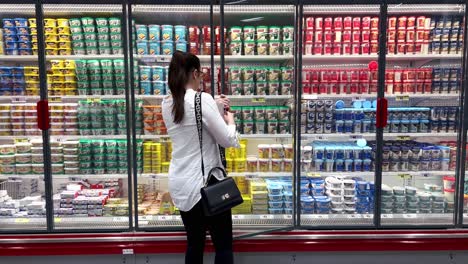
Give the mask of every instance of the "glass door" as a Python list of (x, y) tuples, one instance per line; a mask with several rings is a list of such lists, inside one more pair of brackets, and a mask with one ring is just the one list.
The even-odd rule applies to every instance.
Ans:
[(47, 84), (49, 99), (51, 128), (50, 137), (53, 194), (54, 224), (55, 230), (125, 230), (130, 228), (131, 210), (129, 162), (130, 135), (128, 94), (125, 55), (125, 37), (126, 32), (124, 11), (121, 4), (98, 5), (72, 4), (43, 4), (44, 20), (37, 22), (44, 25), (46, 59), (47, 63)]
[(288, 228), (293, 225), (294, 205), (294, 146), (293, 142), (294, 128), (294, 95), (296, 85), (294, 67), (296, 62), (295, 57), (296, 10), (295, 1), (224, 1), (220, 11), (221, 19), (219, 26), (224, 34), (216, 38), (216, 49), (221, 55), (221, 72), (218, 76), (221, 86), (215, 90), (216, 95), (225, 94), (231, 101), (231, 111), (234, 112), (237, 129), (241, 136), (241, 149), (226, 149), (227, 171), (235, 180), (242, 194), (244, 203), (232, 209), (234, 227), (239, 231), (248, 229), (257, 230)]
[(38, 58), (38, 44), (36, 22), (36, 10), (34, 4), (1, 4), (0, 9), (1, 28), (0, 51), (0, 200), (0, 232), (24, 232), (45, 231), (47, 227), (46, 216), (44, 172), (44, 154), (41, 130), (38, 129), (36, 104), (40, 99), (39, 69)]
[[(134, 183), (135, 203), (137, 214), (136, 224), (138, 229), (182, 229), (183, 225), (178, 209), (174, 206), (168, 190), (168, 173), (172, 152), (171, 142), (162, 118), (161, 105), (163, 98), (170, 93), (168, 85), (168, 69), (174, 50), (194, 53), (200, 59), (202, 70), (205, 74), (202, 87), (205, 92), (213, 94), (215, 81), (214, 66), (211, 54), (214, 49), (211, 32), (212, 28), (210, 1), (198, 1), (197, 5), (178, 3), (172, 6), (172, 1), (160, 2), (156, 5), (151, 2), (140, 1), (139, 4), (131, 5), (132, 13), (131, 19), (133, 70), (132, 81), (133, 85), (131, 93), (134, 104), (134, 159), (135, 179)], [(219, 62), (219, 53), (215, 60)]]
[(297, 110), (300, 114), (299, 126), (300, 132), (300, 178), (297, 183), (299, 214), (300, 224), (305, 227), (316, 228), (373, 226), (375, 187), (374, 183), (376, 163), (374, 151), (376, 144), (376, 103), (378, 88), (378, 77), (379, 29), (380, 10), (379, 5), (318, 5), (311, 1), (304, 1), (302, 17), (301, 62), (301, 73), (299, 86), (300, 103)]
[(446, 226), (454, 224), (454, 208), (457, 155), (457, 136), (459, 131), (458, 122), (461, 117), (461, 103), (460, 99), (462, 69), (465, 5), (449, 4), (426, 5), (392, 4), (388, 6), (387, 39), (387, 50), (385, 80), (385, 96), (388, 100), (388, 124), (384, 130), (382, 173), (381, 222), (383, 226)]

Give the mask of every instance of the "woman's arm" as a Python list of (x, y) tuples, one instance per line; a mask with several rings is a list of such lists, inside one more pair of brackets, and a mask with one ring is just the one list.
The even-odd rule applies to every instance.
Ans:
[(202, 92), (202, 111), (203, 123), (210, 133), (215, 139), (218, 144), (225, 148), (230, 147), (239, 147), (239, 142), (235, 124), (229, 124), (228, 126), (219, 112), (218, 108), (214, 99), (208, 94)]

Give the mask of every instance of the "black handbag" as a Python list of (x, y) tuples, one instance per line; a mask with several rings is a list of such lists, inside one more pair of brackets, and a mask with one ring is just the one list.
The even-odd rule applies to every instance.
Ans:
[[(206, 216), (213, 216), (225, 212), (238, 205), (244, 202), (239, 190), (236, 184), (232, 178), (228, 177), (224, 168), (218, 167), (214, 167), (209, 171), (206, 182), (204, 180), (204, 185), (200, 190), (202, 199), (201, 199), (204, 212)], [(197, 92), (195, 96), (195, 113), (200, 146), (201, 156), (201, 168), (203, 177), (203, 181), (205, 174), (204, 167), (203, 154), (202, 120), (201, 93)], [(219, 181), (213, 174), (215, 171), (219, 171), (224, 175), (224, 179)]]

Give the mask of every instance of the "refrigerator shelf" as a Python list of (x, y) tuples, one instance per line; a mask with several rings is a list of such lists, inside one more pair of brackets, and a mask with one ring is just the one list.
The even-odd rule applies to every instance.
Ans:
[[(385, 98), (391, 99), (395, 99), (397, 101), (408, 101), (411, 99), (431, 99), (438, 100), (445, 99), (456, 100), (461, 96), (457, 93), (443, 94), (431, 94), (385, 94)], [(305, 94), (301, 97), (306, 100), (325, 99), (345, 99), (351, 97), (355, 100), (368, 99), (376, 99), (378, 94)]]
[[(336, 62), (357, 63), (370, 62), (368, 61), (378, 60), (378, 55), (303, 55), (302, 57), (303, 65), (307, 66), (308, 63), (318, 63), (316, 62), (325, 63)], [(462, 60), (462, 54), (421, 54), (417, 55), (409, 54), (405, 54), (403, 55), (386, 55), (386, 60), (390, 62), (407, 61), (418, 61), (443, 60), (441, 61), (450, 60)]]
[[(279, 62), (291, 60), (295, 57), (292, 55), (241, 55), (237, 56), (227, 55), (225, 57), (225, 62)], [(134, 59), (135, 58), (143, 62), (150, 63), (170, 63), (172, 56), (168, 55), (134, 55)], [(197, 55), (201, 63), (207, 63), (211, 61), (211, 55)], [(220, 62), (221, 58), (220, 55), (214, 55), (214, 62)]]
[[(404, 178), (413, 176), (418, 177), (443, 176), (455, 175), (455, 171), (401, 171), (399, 172), (382, 172), (382, 177), (390, 177), (395, 176)], [(323, 177), (331, 176), (354, 177), (374, 177), (375, 172), (371, 171), (369, 172), (314, 172), (302, 173), (302, 177)]]
[[(376, 135), (375, 133), (356, 133), (342, 134), (333, 133), (329, 134), (301, 134), (301, 139), (314, 140), (354, 140), (362, 138), (371, 140), (375, 139)], [(388, 133), (384, 132), (384, 138), (388, 140), (391, 139), (408, 140), (414, 138), (438, 138), (453, 137), (457, 137), (457, 132), (443, 133)]]
[[(267, 177), (265, 178), (272, 177), (290, 177), (292, 176), (292, 172), (242, 172), (244, 173), (236, 172), (229, 172), (228, 175), (232, 177), (240, 176), (244, 176), (248, 178), (261, 177)], [(144, 174), (139, 174), (140, 177), (151, 178), (157, 179), (162, 178), (167, 178), (169, 174), (165, 173), (142, 173)]]
[[(91, 59), (124, 59), (124, 55), (46, 55), (46, 60), (70, 60)], [(38, 61), (38, 56), (36, 55), (0, 55), (0, 61), (17, 62), (25, 62)]]

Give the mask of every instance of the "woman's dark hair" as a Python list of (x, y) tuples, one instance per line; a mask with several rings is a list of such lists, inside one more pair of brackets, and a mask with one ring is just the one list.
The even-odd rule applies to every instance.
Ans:
[(191, 72), (195, 70), (200, 71), (200, 61), (198, 57), (190, 53), (176, 51), (173, 55), (169, 66), (169, 70), (168, 83), (172, 96), (173, 100), (172, 113), (174, 117), (174, 123), (178, 124), (183, 120), (184, 116), (184, 99), (186, 90), (186, 86), (189, 81)]

